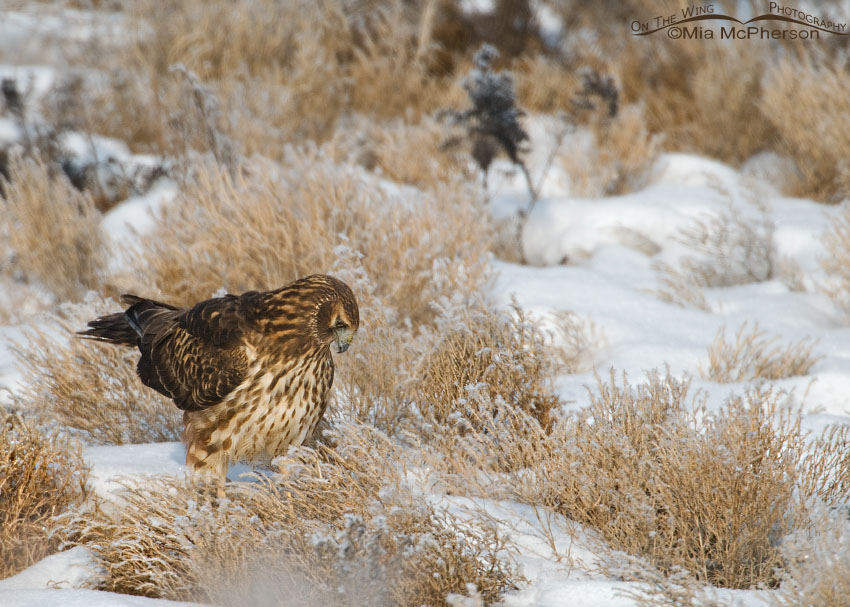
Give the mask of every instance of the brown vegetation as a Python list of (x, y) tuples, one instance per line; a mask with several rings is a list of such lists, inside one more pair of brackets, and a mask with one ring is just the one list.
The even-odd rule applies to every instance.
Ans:
[(30, 329), (25, 336), (25, 343), (13, 350), (24, 373), (22, 388), (13, 394), (16, 406), (43, 425), (65, 430), (91, 444), (126, 444), (178, 440), (182, 429), (181, 415), (172, 402), (142, 384), (136, 374), (137, 350), (128, 348), (120, 348), (79, 338), (73, 333), (84, 325), (82, 314), (76, 314), (73, 325), (66, 322), (54, 330), (62, 333), (58, 340), (56, 334)]
[(709, 350), (709, 365), (707, 370), (703, 372), (704, 378), (721, 383), (731, 383), (757, 379), (767, 379), (772, 380), (795, 376), (806, 375), (820, 358), (812, 353), (814, 342), (808, 338), (784, 347), (777, 345), (777, 338), (772, 338), (755, 323), (750, 329), (745, 322), (736, 332), (734, 344), (726, 342), (725, 327), (719, 330)]
[(0, 579), (13, 575), (58, 549), (61, 540), (54, 533), (62, 526), (54, 517), (86, 500), (88, 493), (86, 487), (87, 473), (80, 455), (74, 446), (54, 434), (46, 435), (27, 424), (18, 416), (6, 414), (0, 422)]
[(96, 511), (91, 517), (74, 519), (66, 535), (73, 543), (88, 546), (105, 566), (107, 575), (101, 588), (126, 593), (211, 602), (226, 605), (243, 605), (247, 595), (259, 606), (278, 604), (280, 589), (297, 587), (301, 601), (308, 605), (373, 606), (444, 605), (447, 593), (464, 591), (467, 583), (475, 583), (488, 602), (521, 579), (505, 558), (505, 541), (488, 522), (461, 519), (416, 497), (404, 486), (400, 463), (404, 455), (381, 433), (362, 425), (339, 425), (331, 438), (336, 447), (303, 448), (293, 457), (280, 459), (282, 474), (227, 485), (228, 499), (215, 501), (205, 489), (166, 477), (123, 492), (126, 505), (117, 512)]
[(90, 196), (75, 189), (62, 173), (58, 174), (39, 159), (13, 159), (10, 168), (10, 181), (5, 184), (5, 199), (0, 201), (1, 216), (13, 254), (13, 261), (7, 271), (14, 275), (19, 272), (24, 279), (41, 282), (60, 299), (80, 300), (89, 289), (95, 289), (100, 286), (105, 265), (104, 243), (99, 224), (100, 217)]

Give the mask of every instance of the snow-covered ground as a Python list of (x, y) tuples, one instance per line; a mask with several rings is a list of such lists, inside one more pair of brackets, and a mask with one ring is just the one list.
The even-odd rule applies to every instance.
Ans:
[[(825, 254), (822, 234), (839, 210), (809, 200), (784, 198), (773, 185), (771, 167), (781, 166), (781, 159), (763, 159), (759, 169), (738, 171), (710, 159), (669, 153), (660, 157), (645, 188), (616, 198), (580, 199), (570, 195), (568, 178), (553, 168), (524, 230), (523, 241), (531, 265), (523, 266), (496, 260), (491, 263), (497, 274), (492, 296), (505, 306), (514, 298), (526, 310), (550, 323), (553, 312), (566, 310), (593, 321), (603, 339), (591, 362), (593, 369), (558, 378), (558, 390), (570, 408), (580, 408), (587, 403), (586, 389), (594, 387), (594, 372), (625, 371), (634, 383), (650, 370), (667, 366), (677, 377), (688, 373), (709, 398), (709, 406), (719, 406), (731, 392), (741, 392), (741, 384), (714, 384), (700, 374), (707, 367), (708, 347), (723, 326), (730, 338), (744, 322), (757, 323), (783, 346), (807, 338), (815, 339), (814, 354), (822, 357), (807, 376), (777, 380), (775, 385), (793, 392), (805, 412), (804, 427), (817, 434), (829, 423), (850, 423), (850, 330), (835, 304), (817, 288), (825, 279), (819, 261)], [(530, 584), (506, 596), (508, 607), (612, 607), (634, 605), (634, 600), (621, 593), (635, 585), (593, 573), (596, 557), (575, 525), (555, 515), (541, 515), (528, 506), (509, 503), (471, 503), (469, 499), (433, 496), (453, 508), (484, 508), (501, 523), (518, 549), (520, 565)], [(676, 267), (682, 256), (694, 253), (680, 241), (680, 231), (696, 220), (731, 210), (773, 225), (772, 244), (774, 259), (788, 259), (799, 267), (798, 285), (793, 288), (781, 276), (758, 282), (703, 290), (708, 310), (678, 306), (659, 299), (659, 261)], [(0, 606), (11, 607), (55, 605), (109, 607), (181, 604), (82, 589), (101, 575), (91, 555), (81, 547), (48, 557), (18, 575), (0, 581)], [(184, 475), (183, 446), (177, 442), (145, 445), (90, 447), (84, 453), (96, 493), (110, 500), (118, 479), (143, 481), (147, 475)], [(121, 203), (104, 217), (102, 226), (115, 240), (125, 240), (150, 228), (154, 211), (177, 191), (169, 180), (159, 180), (150, 192)], [(490, 189), (492, 213), (499, 219), (528, 202), (523, 183), (517, 176), (501, 176), (497, 165)], [(19, 327), (0, 327), (0, 406), (19, 378), (10, 349), (13, 341), (22, 338)], [(0, 67), (0, 74), (32, 79), (34, 88), (45, 91), (54, 74), (50, 68)], [(718, 591), (718, 600), (726, 604), (760, 605), (766, 591)], [(0, 22), (0, 40), (9, 41), (21, 16), (10, 12)], [(98, 148), (127, 162), (130, 156), (124, 146), (106, 141)], [(0, 137), (15, 138), (14, 127), (0, 119)], [(65, 143), (85, 155), (88, 145), (73, 139)], [(53, 33), (54, 17), (44, 21), (42, 36)], [(92, 25), (78, 17), (74, 27), (84, 30)], [(532, 172), (544, 165), (543, 159), (532, 159)], [(149, 165), (152, 159), (139, 157), (138, 165)], [(245, 469), (235, 467), (230, 473), (233, 478)]]
[[(830, 422), (850, 423), (850, 332), (833, 303), (813, 287), (823, 278), (818, 259), (824, 255), (822, 234), (837, 209), (806, 200), (787, 199), (770, 192), (768, 185), (742, 179), (733, 169), (705, 159), (684, 155), (663, 155), (650, 183), (641, 191), (618, 197), (581, 200), (550, 186), (535, 207), (524, 236), (529, 257), (539, 265), (524, 266), (493, 260), (498, 275), (492, 294), (506, 306), (513, 296), (527, 310), (545, 320), (556, 310), (568, 310), (593, 321), (605, 339), (592, 365), (604, 374), (610, 368), (625, 371), (637, 382), (647, 370), (668, 366), (675, 375), (689, 374), (710, 395), (709, 404), (718, 404), (741, 385), (717, 385), (703, 379), (699, 371), (707, 366), (707, 349), (721, 326), (733, 331), (745, 321), (756, 322), (785, 344), (809, 337), (816, 340), (815, 353), (822, 357), (808, 376), (776, 381), (783, 388), (795, 391), (806, 413), (806, 428), (817, 432)], [(778, 279), (704, 291), (710, 310), (667, 304), (651, 292), (660, 286), (652, 263), (663, 260), (673, 264), (686, 252), (677, 237), (678, 230), (696, 218), (726, 210), (732, 205), (745, 213), (763, 212), (774, 225), (773, 250), (796, 261), (803, 274), (805, 291), (792, 290)], [(634, 600), (619, 593), (631, 585), (592, 573), (594, 556), (579, 540), (570, 522), (551, 516), (554, 544), (545, 538), (544, 527), (530, 507), (497, 502), (486, 506), (518, 545), (522, 570), (531, 583), (506, 597), (507, 606), (554, 607), (562, 604), (596, 606), (632, 605)], [(72, 589), (99, 574), (86, 552), (79, 549), (49, 557), (21, 574), (0, 583), (0, 604), (14, 606), (54, 604), (71, 605), (145, 605), (154, 601)], [(83, 454), (92, 468), (92, 483), (98, 493), (108, 498), (116, 480), (156, 474), (184, 475), (183, 448), (179, 443), (162, 444), (88, 448)], [(151, 195), (126, 201), (107, 214), (102, 224), (110, 231), (128, 237), (123, 223), (147, 220), (152, 198), (170, 195), (168, 187)], [(586, 386), (594, 386), (592, 370), (559, 378), (559, 391), (572, 408), (586, 404)], [(19, 333), (13, 327), (0, 328), (0, 385), (12, 383), (16, 375), (8, 352), (9, 341)], [(494, 190), (494, 208), (498, 214), (523, 201), (519, 187), (508, 179)], [(651, 256), (623, 242), (623, 227), (656, 245)], [(761, 591), (723, 592), (722, 597), (741, 605), (758, 604)], [(744, 195), (760, 188), (761, 212)], [(571, 261), (564, 266), (553, 262), (565, 256)], [(461, 498), (452, 507), (465, 505)]]

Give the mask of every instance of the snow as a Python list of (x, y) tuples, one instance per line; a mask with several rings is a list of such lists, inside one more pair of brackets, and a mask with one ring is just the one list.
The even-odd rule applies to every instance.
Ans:
[(0, 603), (5, 607), (128, 607), (178, 607), (182, 605), (188, 606), (197, 604), (176, 602), (115, 593), (83, 589), (66, 590), (56, 589), (47, 589), (41, 590), (27, 589), (0, 593)]
[[(532, 266), (492, 261), (497, 277), (492, 288), (497, 302), (507, 306), (513, 298), (531, 314), (550, 324), (553, 312), (565, 309), (594, 322), (606, 339), (593, 361), (596, 372), (605, 375), (610, 367), (638, 382), (651, 369), (668, 367), (673, 375), (691, 375), (695, 387), (707, 391), (709, 407), (719, 406), (730, 393), (743, 390), (743, 384), (718, 385), (703, 379), (699, 371), (707, 366), (707, 348), (722, 327), (730, 338), (743, 322), (757, 323), (785, 344), (811, 337), (820, 359), (808, 376), (775, 381), (776, 386), (793, 392), (806, 413), (803, 428), (816, 434), (830, 423), (850, 423), (846, 394), (850, 393), (850, 333), (834, 303), (815, 288), (822, 279), (823, 232), (838, 210), (807, 200), (782, 197), (768, 187), (720, 163), (695, 156), (672, 154), (661, 157), (646, 188), (626, 195), (595, 199), (570, 198), (564, 176), (555, 174), (557, 186), (548, 185), (530, 217), (523, 237)], [(779, 279), (704, 290), (709, 311), (665, 303), (652, 292), (659, 287), (654, 263), (661, 259), (673, 265), (687, 250), (677, 238), (678, 231), (695, 219), (731, 208), (757, 220), (761, 213), (776, 227), (772, 235), (774, 251), (797, 262), (804, 279), (801, 291), (792, 290)], [(634, 599), (622, 594), (639, 586), (595, 574), (592, 534), (549, 512), (545, 526), (530, 506), (495, 502), (485, 505), (490, 515), (502, 523), (519, 551), (519, 563), (530, 584), (506, 596), (508, 607), (552, 607), (565, 604), (593, 607), (634, 605)], [(47, 590), (55, 581), (74, 588), (98, 578), (89, 554), (79, 550), (55, 555), (0, 584), (0, 602), (5, 605), (131, 605), (158, 604), (149, 600), (84, 590)], [(87, 447), (83, 456), (91, 468), (91, 483), (98, 497), (120, 504), (116, 491), (128, 483), (142, 483), (153, 475), (183, 476), (185, 451), (181, 443)], [(103, 228), (117, 243), (149, 231), (154, 212), (177, 193), (175, 183), (161, 179), (149, 193), (124, 201), (104, 217)], [(525, 203), (522, 180), (505, 172), (491, 182), (494, 214), (504, 216)], [(570, 409), (587, 403), (587, 389), (595, 385), (594, 370), (559, 377), (556, 386)], [(20, 335), (17, 327), (0, 328), (0, 386), (12, 387), (16, 380), (7, 344)], [(746, 606), (760, 604), (766, 591), (716, 591), (721, 600)], [(474, 510), (482, 505), (454, 496), (451, 507)], [(231, 480), (251, 469), (246, 466), (231, 469)], [(758, 191), (759, 206), (752, 204), (753, 192)], [(111, 153), (126, 153), (116, 144)]]
[(48, 556), (29, 568), (15, 575), (0, 581), (0, 592), (39, 588), (79, 588), (81, 584), (91, 580), (99, 575), (97, 562), (92, 554), (84, 547), (79, 546)]
[[(834, 303), (817, 289), (826, 279), (820, 261), (826, 255), (822, 235), (841, 209), (779, 194), (792, 170), (788, 162), (775, 154), (758, 154), (738, 170), (717, 161), (688, 154), (664, 154), (658, 159), (644, 188), (621, 196), (581, 198), (572, 195), (568, 174), (551, 165), (522, 236), (530, 266), (492, 260), (496, 278), (491, 290), (496, 303), (507, 307), (513, 300), (551, 329), (555, 311), (569, 311), (596, 323), (605, 340), (593, 357), (591, 370), (559, 376), (556, 387), (570, 410), (587, 404), (587, 390), (595, 385), (594, 372), (605, 376), (610, 368), (627, 374), (634, 383), (651, 370), (668, 368), (674, 376), (691, 375), (694, 387), (706, 391), (709, 407), (718, 407), (731, 392), (742, 392), (743, 384), (719, 385), (702, 378), (708, 347), (722, 328), (730, 338), (743, 323), (757, 323), (784, 344), (814, 339), (814, 353), (821, 357), (807, 376), (773, 381), (778, 388), (793, 392), (804, 412), (803, 429), (816, 435), (832, 423), (850, 424), (850, 328)], [(515, 503), (482, 501), (431, 494), (429, 498), (472, 516), (482, 509), (513, 539), (521, 568), (530, 583), (504, 598), (507, 607), (630, 606), (636, 602), (624, 594), (638, 586), (596, 574), (595, 534), (560, 516)], [(698, 220), (733, 208), (752, 221), (768, 220), (773, 226), (772, 245), (776, 259), (790, 259), (799, 267), (801, 283), (796, 291), (779, 279), (703, 290), (708, 310), (665, 303), (653, 292), (660, 288), (656, 263), (675, 265), (690, 250), (679, 239), (680, 230)], [(80, 547), (49, 556), (21, 573), (0, 581), (0, 606), (23, 607), (48, 605), (109, 607), (181, 604), (90, 590), (101, 574), (91, 553)], [(86, 447), (82, 453), (91, 470), (90, 484), (97, 497), (120, 508), (119, 489), (159, 475), (185, 476), (185, 446), (175, 443)], [(179, 193), (175, 181), (159, 178), (146, 193), (128, 198), (106, 214), (101, 227), (116, 245), (111, 262), (116, 269), (126, 264), (124, 245), (152, 231), (155, 214)], [(489, 179), (490, 213), (500, 220), (529, 205), (524, 178), (505, 161), (495, 161)], [(103, 162), (112, 157), (126, 167), (152, 167), (159, 159), (131, 154), (124, 142), (70, 132), (63, 137), (63, 146), (78, 158)], [(56, 32), (57, 16), (38, 19), (31, 13), (7, 11), (0, 16), (0, 48), (40, 40)], [(6, 405), (20, 378), (10, 347), (24, 336), (19, 326), (0, 326), (0, 406)], [(535, 185), (540, 183), (558, 121), (550, 117), (530, 117), (527, 125), (534, 144), (529, 164)], [(0, 77), (14, 76), (40, 96), (55, 82), (56, 69), (42, 66), (0, 66)], [(97, 23), (82, 13), (71, 12), (70, 37), (91, 35), (92, 28), (114, 26), (112, 17)], [(720, 601), (747, 606), (762, 604), (767, 591), (716, 591)], [(564, 27), (559, 18), (544, 2), (535, 2), (543, 31), (552, 32)], [(0, 117), (0, 143), (21, 137), (15, 122)], [(464, 12), (492, 11), (493, 0), (463, 0)], [(380, 187), (415, 199), (420, 192), (380, 178)], [(232, 466), (230, 480), (242, 478), (250, 466)]]

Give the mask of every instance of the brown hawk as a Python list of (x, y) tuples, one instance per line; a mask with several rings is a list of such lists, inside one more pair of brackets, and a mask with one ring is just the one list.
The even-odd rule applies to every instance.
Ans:
[(273, 291), (227, 295), (206, 300), (186, 309), (131, 295), (122, 295), (122, 302), (130, 305), (125, 311), (104, 316), (88, 323), (89, 329), (78, 333), (85, 337), (120, 345), (138, 347), (141, 354), (136, 370), (143, 383), (173, 400), (183, 413), (187, 468), (216, 475), (223, 483), (230, 461), (266, 459), (285, 453), (289, 445), (299, 445), (312, 433), (326, 410), (335, 369), (329, 346), (335, 342), (339, 353), (346, 351), (359, 326), (359, 309), (351, 289), (341, 281), (328, 275), (311, 275)]

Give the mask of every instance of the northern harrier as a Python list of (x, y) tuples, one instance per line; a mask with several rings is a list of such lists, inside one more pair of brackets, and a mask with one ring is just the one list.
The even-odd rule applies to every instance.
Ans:
[(138, 347), (141, 354), (136, 371), (144, 384), (170, 398), (184, 413), (184, 440), (187, 445), (186, 465), (195, 471), (205, 471), (224, 481), (230, 461), (269, 458), (286, 452), (289, 445), (300, 445), (313, 431), (325, 412), (335, 369), (329, 346), (335, 342), (339, 353), (347, 350), (359, 325), (359, 310), (351, 289), (339, 279), (324, 275), (311, 275), (273, 291), (244, 293), (205, 300), (189, 308), (181, 308), (131, 295), (122, 295), (122, 302), (130, 305), (125, 311), (93, 319), (81, 336), (120, 345)]

